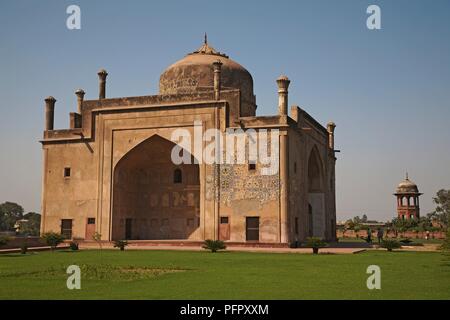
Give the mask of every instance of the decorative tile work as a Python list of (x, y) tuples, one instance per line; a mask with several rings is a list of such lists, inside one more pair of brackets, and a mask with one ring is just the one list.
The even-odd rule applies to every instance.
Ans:
[(280, 184), (279, 175), (261, 175), (257, 172), (253, 173), (249, 173), (247, 164), (233, 165), (220, 165), (220, 203), (230, 207), (233, 200), (255, 199), (258, 200), (261, 205), (269, 201), (276, 200), (278, 196), (280, 188)]

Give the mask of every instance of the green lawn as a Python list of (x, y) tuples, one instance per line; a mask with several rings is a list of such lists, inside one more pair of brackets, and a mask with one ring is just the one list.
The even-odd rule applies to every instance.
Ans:
[[(65, 251), (32, 253), (27, 255), (15, 254), (0, 254), (0, 299), (450, 299), (450, 257), (439, 253), (419, 252), (397, 252), (373, 251), (350, 255), (326, 255), (226, 252), (219, 253), (178, 251), (133, 251), (93, 250), (75, 252)], [(67, 290), (65, 268), (72, 264), (78, 264), (82, 270), (82, 290)], [(368, 290), (366, 286), (366, 267), (373, 264), (379, 265), (381, 269), (382, 290)]]

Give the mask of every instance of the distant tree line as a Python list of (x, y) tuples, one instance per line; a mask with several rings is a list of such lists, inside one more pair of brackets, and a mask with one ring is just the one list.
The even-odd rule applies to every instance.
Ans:
[[(437, 193), (433, 200), (437, 208), (432, 212), (417, 219), (410, 219), (406, 220), (395, 218), (387, 222), (386, 225), (385, 231), (392, 232), (396, 235), (409, 231), (416, 232), (427, 232), (446, 231), (450, 226), (449, 222), (450, 214), (450, 190), (441, 189)], [(367, 216), (363, 215), (362, 217), (357, 216), (346, 221), (343, 231), (344, 235), (347, 230), (353, 230), (357, 235), (360, 230), (365, 230), (369, 229), (368, 223), (376, 223), (377, 221), (368, 220)]]
[(40, 227), (41, 215), (35, 212), (29, 212), (24, 215), (24, 210), (22, 206), (16, 203), (8, 201), (0, 204), (0, 231), (16, 231), (16, 223), (21, 220), (28, 220), (20, 223), (19, 234), (26, 235), (35, 236), (39, 236)]

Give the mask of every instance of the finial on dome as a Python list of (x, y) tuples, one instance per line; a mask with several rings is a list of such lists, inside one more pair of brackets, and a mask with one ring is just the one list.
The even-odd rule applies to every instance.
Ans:
[(207, 34), (205, 31), (204, 38), (204, 44), (199, 48), (195, 51), (189, 54), (204, 54), (221, 56), (227, 58), (228, 58), (228, 56), (215, 50), (214, 48), (209, 46), (208, 43)]

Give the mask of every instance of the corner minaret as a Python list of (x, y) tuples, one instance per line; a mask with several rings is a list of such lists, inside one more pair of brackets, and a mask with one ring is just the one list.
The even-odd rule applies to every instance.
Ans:
[(290, 82), (290, 81), (287, 76), (282, 75), (276, 80), (278, 87), (278, 91), (279, 101), (278, 105), (279, 111), (279, 115), (287, 115), (288, 97), (288, 89)]
[(335, 128), (336, 128), (336, 124), (335, 123), (330, 121), (327, 125), (327, 131), (329, 135), (329, 147), (333, 152), (335, 148), (334, 136)]
[(56, 99), (54, 97), (50, 96), (45, 99), (45, 129), (46, 131), (53, 130), (54, 128), (54, 111)]
[(214, 86), (215, 100), (219, 100), (220, 99), (221, 81), (221, 70), (222, 62), (219, 60), (215, 60), (217, 61), (213, 62), (214, 78)]
[(97, 74), (98, 74), (99, 80), (99, 99), (105, 99), (106, 95), (106, 78), (108, 74), (105, 69), (101, 69)]

